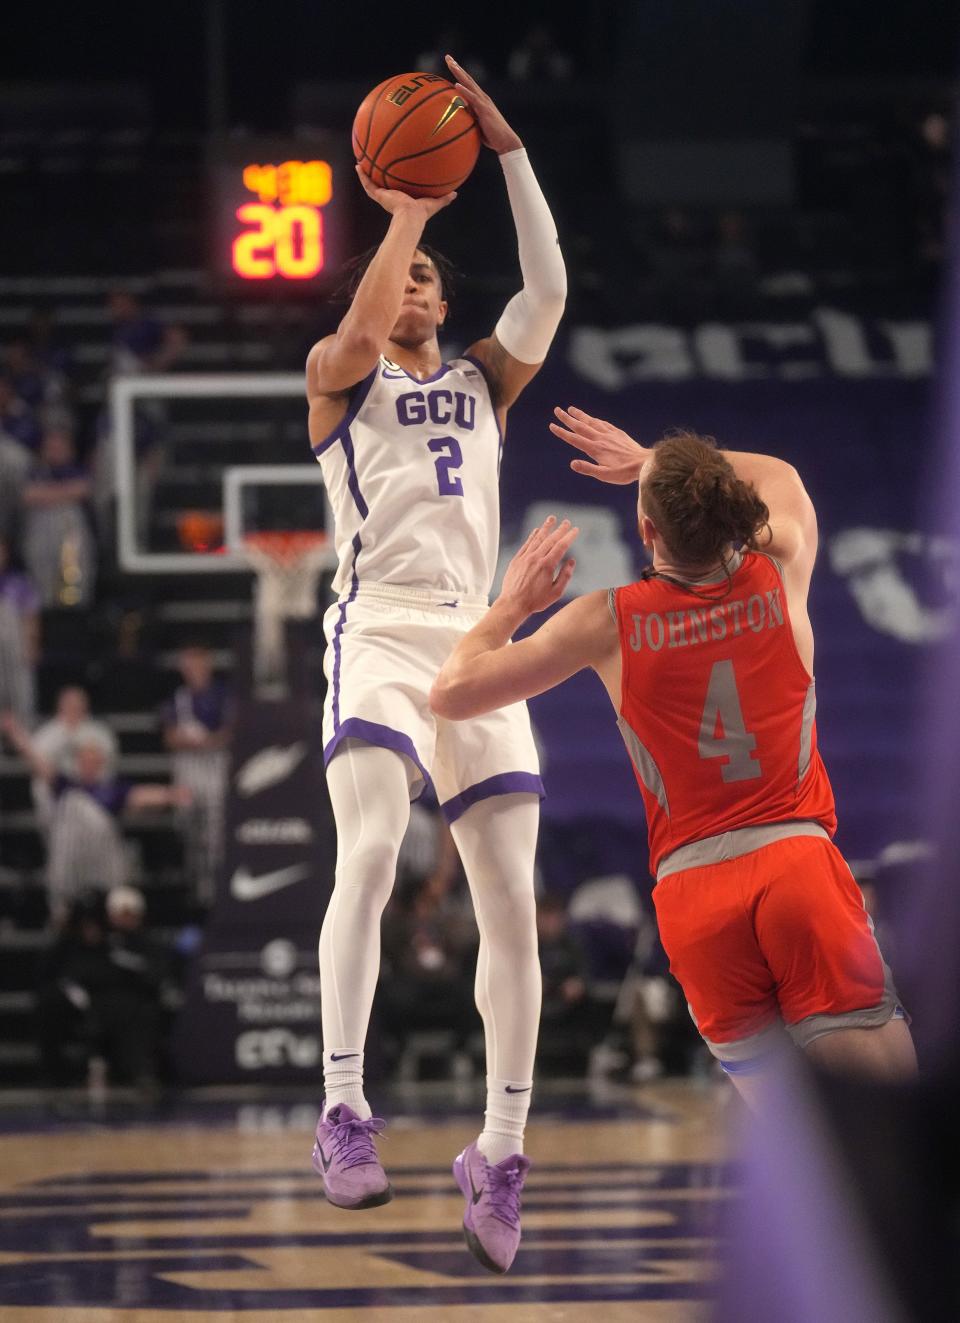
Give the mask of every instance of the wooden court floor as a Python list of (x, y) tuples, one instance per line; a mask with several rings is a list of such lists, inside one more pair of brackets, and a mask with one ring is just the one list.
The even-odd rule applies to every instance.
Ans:
[(369, 1320), (378, 1323), (580, 1323), (695, 1323), (706, 1318), (723, 1206), (730, 1194), (730, 1172), (725, 1160), (726, 1096), (719, 1086), (670, 1081), (600, 1097), (543, 1097), (528, 1131), (527, 1151), (535, 1162), (524, 1193), (524, 1238), (512, 1271), (503, 1277), (486, 1272), (465, 1249), (461, 1233), (462, 1201), (450, 1175), (450, 1161), (477, 1132), (477, 1109), (406, 1100), (402, 1115), (393, 1110), (381, 1151), (397, 1195), (388, 1206), (353, 1214), (327, 1205), (308, 1161), (316, 1110), (311, 1103), (179, 1101), (156, 1116), (92, 1114), (79, 1104), (68, 1116), (0, 1107), (0, 1314), (5, 1323), (227, 1323), (231, 1320)]

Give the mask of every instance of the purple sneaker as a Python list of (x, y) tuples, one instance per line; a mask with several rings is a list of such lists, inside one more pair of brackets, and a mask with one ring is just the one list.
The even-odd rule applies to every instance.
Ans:
[(466, 1202), (463, 1224), (466, 1243), (479, 1262), (490, 1271), (505, 1273), (511, 1266), (521, 1238), (520, 1214), (521, 1192), (531, 1162), (526, 1156), (519, 1154), (510, 1155), (497, 1164), (490, 1164), (474, 1141), (454, 1160), (453, 1173)]
[(356, 1210), (387, 1204), (392, 1198), (393, 1192), (377, 1155), (373, 1137), (384, 1129), (386, 1123), (379, 1117), (361, 1121), (347, 1104), (340, 1104), (321, 1114), (316, 1131), (316, 1139), (312, 1154), (312, 1167), (322, 1178), (327, 1201), (341, 1208)]

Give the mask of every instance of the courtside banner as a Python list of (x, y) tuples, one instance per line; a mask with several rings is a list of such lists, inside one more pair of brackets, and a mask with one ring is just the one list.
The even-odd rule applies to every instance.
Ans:
[(323, 771), (319, 718), (303, 701), (265, 702), (252, 699), (238, 704), (226, 813), (226, 848), (214, 906), (204, 932), (203, 945), (191, 969), (185, 1002), (173, 1040), (179, 1076), (192, 1082), (298, 1080), (319, 1069), (321, 1058), (319, 979), (315, 944), (334, 879), (335, 838)]

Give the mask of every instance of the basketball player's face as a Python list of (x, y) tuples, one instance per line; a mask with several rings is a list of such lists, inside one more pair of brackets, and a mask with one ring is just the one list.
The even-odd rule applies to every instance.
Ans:
[(398, 319), (390, 338), (397, 343), (414, 347), (432, 338), (446, 317), (447, 305), (442, 296), (442, 288), (438, 272), (428, 256), (418, 250), (414, 255), (404, 287), (403, 296)]

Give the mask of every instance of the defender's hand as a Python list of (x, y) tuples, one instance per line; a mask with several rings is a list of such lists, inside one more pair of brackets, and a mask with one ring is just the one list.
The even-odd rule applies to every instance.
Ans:
[(576, 562), (566, 554), (580, 531), (566, 520), (558, 525), (555, 516), (549, 516), (542, 525), (534, 529), (511, 561), (504, 576), (501, 597), (523, 611), (525, 616), (544, 610), (563, 596), (573, 574)]
[(577, 473), (585, 474), (605, 483), (623, 485), (637, 481), (642, 467), (653, 456), (653, 450), (640, 445), (624, 431), (603, 420), (592, 417), (572, 405), (568, 411), (557, 406), (554, 411), (559, 423), (549, 423), (550, 430), (568, 444), (582, 451), (589, 456), (589, 460), (572, 460), (570, 466)]
[(392, 215), (406, 210), (421, 214), (424, 222), (457, 198), (456, 190), (438, 198), (416, 198), (400, 191), (379, 187), (373, 184), (369, 177), (357, 165), (355, 169), (361, 184), (368, 196)]
[(474, 79), (449, 54), (444, 58), (454, 78), (456, 89), (467, 103), (476, 118), (483, 143), (499, 155), (523, 147), (521, 139), (509, 125), (495, 104)]

